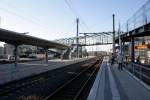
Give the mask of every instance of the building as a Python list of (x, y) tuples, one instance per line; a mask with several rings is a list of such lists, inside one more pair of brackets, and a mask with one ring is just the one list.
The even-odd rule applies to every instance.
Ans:
[[(18, 55), (24, 57), (28, 57), (29, 56), (37, 53), (37, 47), (36, 46), (28, 45), (22, 45), (18, 46)], [(4, 54), (7, 55), (14, 55), (14, 46), (10, 44), (4, 44)]]
[(14, 55), (14, 46), (10, 44), (4, 44), (4, 54), (7, 55)]
[(4, 47), (0, 46), (0, 55), (4, 55)]
[(148, 64), (150, 63), (150, 36), (143, 36), (145, 37), (140, 37), (135, 39), (135, 58), (138, 58), (139, 56), (141, 63)]
[(34, 56), (36, 53), (37, 55), (37, 47), (36, 46), (28, 45), (20, 45), (18, 48), (18, 52), (19, 56), (25, 57)]
[[(143, 37), (137, 37), (133, 40), (135, 40), (134, 47), (135, 62), (137, 62), (137, 59), (139, 59), (140, 63), (145, 64), (150, 64), (150, 36), (145, 36)], [(125, 51), (125, 55), (127, 58), (126, 57), (127, 61), (131, 61), (131, 55), (132, 57), (131, 50), (132, 50), (131, 47), (132, 49), (131, 43), (127, 43), (129, 44), (126, 44), (125, 49), (124, 53)]]

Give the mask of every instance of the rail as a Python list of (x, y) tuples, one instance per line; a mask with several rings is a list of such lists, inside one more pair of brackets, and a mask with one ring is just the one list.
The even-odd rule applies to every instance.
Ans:
[[(9, 99), (24, 98), (28, 98), (28, 96), (21, 96), (25, 93), (29, 95), (35, 94), (36, 98), (43, 98), (47, 96), (53, 92), (61, 85), (65, 83), (69, 80), (70, 80), (74, 77), (79, 73), (83, 71), (96, 62), (95, 61), (96, 58), (93, 58), (91, 59), (81, 63), (78, 63), (57, 69), (36, 75), (31, 76), (24, 79), (18, 80), (2, 85), (0, 85), (0, 100), (2, 99), (7, 100), (5, 99), (11, 100)], [(59, 83), (54, 85), (54, 88), (51, 82), (55, 82), (59, 80), (62, 80), (63, 82), (58, 81), (60, 82)], [(82, 67), (82, 65), (86, 65), (84, 64), (88, 64), (88, 66)], [(71, 72), (76, 74), (70, 74), (67, 72)], [(57, 80), (52, 81), (54, 78), (55, 80), (57, 76)], [(87, 75), (86, 73), (87, 77), (89, 74)], [(40, 96), (37, 95), (41, 94), (40, 95)], [(86, 77), (82, 78), (83, 79)], [(38, 90), (37, 88), (38, 85)], [(80, 92), (82, 92), (81, 90)], [(101, 59), (101, 56), (100, 57)], [(61, 73), (63, 74), (60, 74)], [(27, 92), (24, 92), (25, 91)]]
[[(53, 100), (58, 99), (56, 100), (61, 99), (59, 100), (66, 99), (76, 100), (80, 97), (79, 96), (85, 87), (86, 85), (89, 81), (96, 71), (98, 67), (94, 67), (97, 65), (99, 66), (99, 65), (102, 61), (102, 59), (99, 59), (101, 60), (95, 62), (92, 66), (90, 66), (85, 70), (81, 72), (76, 76), (75, 77), (64, 84), (57, 89), (51, 94), (44, 98), (44, 100)], [(88, 73), (88, 78), (87, 76)]]

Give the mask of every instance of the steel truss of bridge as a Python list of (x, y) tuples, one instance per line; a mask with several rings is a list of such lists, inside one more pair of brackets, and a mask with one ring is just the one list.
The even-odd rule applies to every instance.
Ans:
[[(81, 35), (85, 35), (83, 36), (79, 36), (78, 38), (79, 40), (79, 44), (78, 45), (81, 46), (88, 46), (99, 45), (103, 45), (112, 44), (112, 32), (97, 32), (93, 33), (80, 33)], [(73, 46), (78, 44), (76, 44), (77, 37), (69, 37), (71, 38), (66, 38), (55, 40), (55, 42), (63, 44)]]

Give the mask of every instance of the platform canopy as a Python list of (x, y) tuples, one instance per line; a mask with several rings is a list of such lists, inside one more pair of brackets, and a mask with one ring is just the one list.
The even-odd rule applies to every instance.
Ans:
[(65, 49), (69, 47), (69, 46), (55, 42), (39, 38), (23, 34), (23, 33), (16, 32), (0, 28), (0, 41), (15, 45), (23, 45), (21, 44), (32, 45), (37, 46), (45, 48), (50, 48)]

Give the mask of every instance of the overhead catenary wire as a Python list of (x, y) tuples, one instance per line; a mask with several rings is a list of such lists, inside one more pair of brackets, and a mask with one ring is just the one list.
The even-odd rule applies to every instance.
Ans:
[(85, 22), (82, 17), (78, 12), (73, 5), (74, 4), (70, 1), (72, 0), (64, 0), (66, 4), (75, 16), (80, 19), (80, 21), (89, 32), (90, 30), (88, 26)]
[[(3, 7), (0, 7), (0, 10), (10, 14), (19, 18), (23, 20), (24, 21), (28, 22), (35, 25), (39, 27), (39, 25), (41, 29), (42, 27), (42, 29), (47, 31), (48, 32), (49, 32), (48, 28), (45, 24), (41, 24), (40, 20), (35, 17), (32, 16), (31, 18), (31, 16), (29, 17), (24, 16), (13, 11), (7, 9)], [(22, 13), (26, 12), (25, 11), (21, 9), (19, 9), (11, 4), (6, 4), (10, 7), (13, 8)]]
[[(22, 9), (15, 6), (14, 5), (2, 0), (1, 3), (5, 4), (6, 5), (10, 8), (12, 9), (12, 8), (21, 13), (26, 14), (26, 13), (27, 12)], [(35, 21), (37, 22), (35, 23), (39, 23), (40, 22), (41, 24), (40, 19), (37, 18), (37, 17), (30, 15), (30, 18), (27, 18), (32, 20)], [(3, 2), (2, 3), (2, 1), (3, 1)], [(43, 24), (42, 23), (42, 25), (43, 25)]]
[[(11, 11), (4, 8), (3, 7), (3, 11), (5, 9), (5, 11), (12, 14), (16, 16), (22, 18), (20, 19), (26, 20), (31, 23), (36, 24), (38, 27), (38, 25), (44, 27), (42, 28), (48, 29), (48, 27), (44, 24), (42, 23), (41, 25), (40, 19), (39, 19), (34, 16), (30, 15), (30, 19), (29, 17), (20, 16), (22, 15), (15, 13), (17, 12), (12, 11), (14, 12)], [(17, 7), (12, 4), (9, 3), (5, 1), (1, 2), (3, 3), (12, 9), (12, 8), (21, 13), (25, 14), (27, 12), (22, 9)], [(74, 27), (74, 25), (73, 26), (71, 22), (71, 25), (69, 25), (69, 29), (72, 31), (75, 30)], [(83, 26), (82, 22), (81, 25), (80, 23), (81, 27)], [(74, 12), (76, 12), (76, 15), (77, 13), (74, 9)], [(68, 33), (70, 32), (65, 32)], [(74, 24), (74, 20), (73, 22)], [(68, 4), (68, 6), (69, 6), (69, 5)], [(70, 7), (71, 9), (71, 6)], [(73, 9), (73, 8), (72, 7), (72, 9)], [(6, 10), (7, 10), (8, 11), (6, 11)]]
[[(90, 31), (90, 29), (84, 20), (82, 16), (78, 13), (77, 13), (81, 21), (81, 22), (85, 28), (89, 31)], [(69, 0), (74, 9), (75, 9), (71, 0)], [(77, 12), (77, 11), (76, 10), (76, 12)]]

